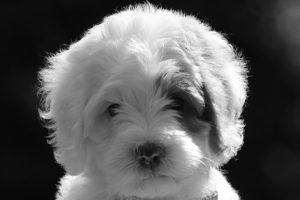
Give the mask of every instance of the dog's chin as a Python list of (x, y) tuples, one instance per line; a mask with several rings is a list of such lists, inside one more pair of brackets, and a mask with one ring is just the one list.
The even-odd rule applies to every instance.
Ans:
[(152, 176), (146, 177), (140, 180), (134, 181), (130, 184), (123, 186), (122, 190), (118, 192), (118, 196), (119, 196), (125, 199), (128, 198), (132, 197), (134, 199), (146, 199), (161, 198), (165, 198), (173, 196), (179, 191), (182, 185), (183, 180), (182, 178), (178, 178), (170, 177), (163, 175), (154, 175)]

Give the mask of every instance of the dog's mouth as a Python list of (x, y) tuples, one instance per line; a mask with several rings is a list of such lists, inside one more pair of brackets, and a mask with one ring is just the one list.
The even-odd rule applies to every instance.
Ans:
[(149, 176), (142, 178), (142, 182), (154, 181), (155, 182), (166, 181), (175, 182), (173, 183), (178, 183), (179, 180), (176, 178), (170, 176), (164, 175), (149, 175)]
[(147, 181), (154, 182), (166, 181), (171, 182), (178, 183), (181, 178), (182, 177), (176, 177), (171, 174), (165, 172), (161, 170), (155, 170), (157, 171), (150, 170), (140, 171), (140, 176), (139, 180), (142, 182), (149, 182)]
[(160, 175), (156, 174), (158, 175), (152, 175), (146, 176), (137, 181), (133, 186), (133, 191), (131, 191), (131, 194), (126, 194), (124, 195), (128, 195), (129, 199), (134, 200), (146, 200), (163, 199), (166, 197), (170, 196), (173, 192), (173, 191), (177, 191), (180, 186), (180, 179), (165, 175)]
[(137, 182), (136, 182), (140, 188), (144, 188), (144, 189), (149, 187), (150, 188), (154, 188), (162, 186), (167, 186), (167, 185), (171, 187), (176, 187), (180, 185), (181, 185), (182, 181), (186, 179), (184, 178), (175, 177), (164, 175), (151, 175), (153, 176), (144, 177)]

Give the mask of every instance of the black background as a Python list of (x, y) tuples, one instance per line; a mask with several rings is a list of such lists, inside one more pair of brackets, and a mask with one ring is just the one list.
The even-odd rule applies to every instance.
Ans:
[[(268, 199), (277, 200), (294, 200), (299, 199), (300, 193), (300, 100), (300, 1), (292, 0), (200, 0), (191, 2), (186, 0), (176, 1), (150, 1), (155, 4), (192, 14), (210, 24), (216, 30), (227, 34), (229, 41), (238, 47), (248, 61), (250, 72), (249, 82), (250, 86), (249, 98), (245, 109), (244, 116), (246, 122), (245, 143), (237, 158), (230, 161), (225, 167), (228, 172), (228, 177), (233, 185), (240, 193), (244, 200), (264, 200)], [(1, 140), (0, 163), (1, 191), (0, 198), (16, 200), (34, 199), (53, 200), (57, 182), (64, 172), (54, 161), (51, 147), (47, 143), (46, 139), (48, 132), (41, 124), (37, 113), (38, 101), (36, 93), (37, 77), (37, 72), (45, 63), (45, 57), (50, 53), (54, 53), (65, 45), (78, 40), (84, 31), (101, 21), (104, 16), (111, 14), (132, 2), (90, 0), (36, 0), (20, 1), (1, 1), (0, 8), (1, 35), (0, 39), (1, 77)]]

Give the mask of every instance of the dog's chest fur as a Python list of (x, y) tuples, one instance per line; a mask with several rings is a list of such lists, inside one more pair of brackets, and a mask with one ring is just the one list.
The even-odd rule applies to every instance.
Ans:
[[(178, 199), (170, 198), (157, 198), (153, 199), (145, 198), (144, 199), (135, 197), (132, 197), (128, 198), (117, 198), (113, 200), (176, 200)], [(218, 200), (218, 193), (215, 191), (210, 194), (206, 196), (201, 198), (201, 197), (190, 199), (193, 200)]]

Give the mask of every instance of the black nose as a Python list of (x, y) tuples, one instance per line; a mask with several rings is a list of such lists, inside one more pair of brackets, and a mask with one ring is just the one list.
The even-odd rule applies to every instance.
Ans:
[(136, 159), (141, 167), (145, 169), (148, 169), (153, 170), (158, 167), (161, 163), (162, 158), (165, 156), (165, 149), (162, 145), (157, 143), (147, 142), (136, 147), (135, 151), (135, 155)]

